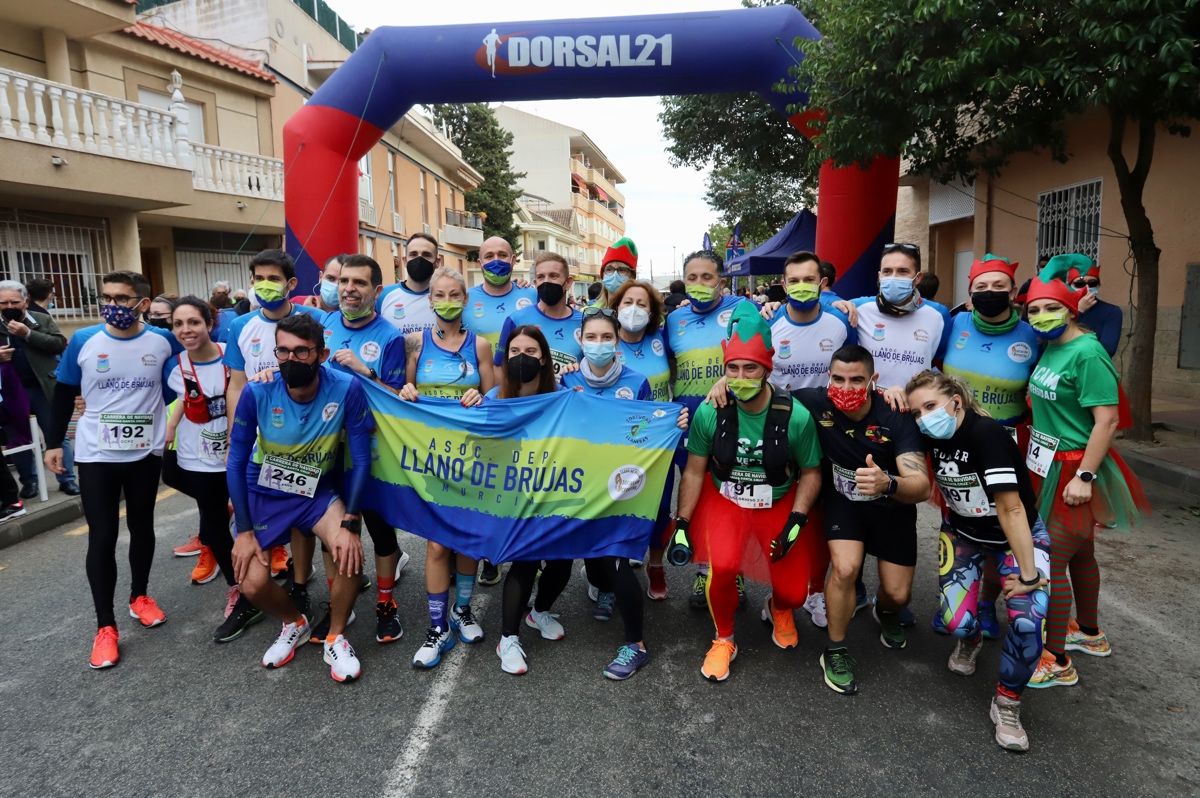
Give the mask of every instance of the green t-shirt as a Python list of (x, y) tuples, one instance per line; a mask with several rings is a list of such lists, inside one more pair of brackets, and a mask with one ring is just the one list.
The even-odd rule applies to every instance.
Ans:
[[(767, 484), (763, 462), (763, 434), (768, 407), (758, 414), (748, 414), (738, 407), (738, 452), (730, 480), (747, 484)], [(788, 428), (788, 440), (793, 459), (800, 468), (814, 468), (819, 467), (822, 455), (811, 413), (793, 398)], [(705, 402), (698, 407), (689, 427), (687, 447), (689, 453), (701, 456), (711, 456), (717, 421), (717, 411), (711, 404)], [(789, 479), (786, 484), (772, 487), (772, 500), (778, 500), (787, 493), (794, 481)], [(720, 488), (720, 482), (713, 476), (713, 486)]]
[(1066, 343), (1046, 345), (1030, 380), (1029, 391), (1032, 407), (1034, 430), (1059, 438), (1058, 451), (1077, 451), (1085, 448), (1094, 423), (1091, 407), (1118, 405), (1118, 375), (1109, 356), (1094, 334), (1086, 333)]

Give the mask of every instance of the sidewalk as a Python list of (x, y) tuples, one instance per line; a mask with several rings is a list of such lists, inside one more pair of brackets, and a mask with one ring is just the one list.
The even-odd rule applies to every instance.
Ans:
[(1156, 443), (1148, 444), (1119, 439), (1116, 444), (1122, 455), (1139, 477), (1155, 481), (1187, 492), (1200, 499), (1200, 400), (1169, 398), (1155, 398), (1153, 406), (1152, 417), (1156, 427)]
[(64, 524), (70, 523), (82, 517), (82, 507), (79, 497), (73, 497), (59, 491), (56, 482), (49, 488), (48, 501), (43, 502), (36, 498), (24, 501), (26, 510), (25, 515), (0, 523), (0, 549), (10, 546)]

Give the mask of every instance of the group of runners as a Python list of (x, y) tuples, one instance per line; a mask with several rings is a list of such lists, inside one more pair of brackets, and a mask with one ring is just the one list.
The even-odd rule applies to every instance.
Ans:
[[(99, 623), (89, 665), (108, 669), (121, 657), (114, 605), (119, 504), (125, 498), (131, 580), (127, 609), (142, 628), (161, 625), (166, 614), (148, 593), (159, 478), (197, 502), (199, 541), (176, 552), (201, 554), (192, 581), (224, 578), (228, 590), (215, 641), (231, 642), (266, 614), (281, 622), (281, 632), (262, 657), (264, 667), (282, 668), (305, 643), (319, 644), (335, 681), (357, 680), (363, 667), (347, 637), (358, 595), (375, 586), (376, 643), (392, 644), (404, 635), (394, 591), (408, 560), (394, 528), (362, 503), (374, 432), (362, 381), (373, 381), (406, 401), (450, 397), (469, 407), (573, 389), (617, 401), (666, 400), (681, 405), (677, 424), (686, 430), (643, 563), (615, 557), (587, 559), (583, 568), (596, 620), (622, 619), (621, 645), (602, 673), (615, 681), (629, 678), (650, 661), (642, 601), (668, 599), (664, 562), (696, 565), (689, 604), (711, 611), (716, 633), (699, 670), (707, 681), (726, 681), (738, 652), (734, 624), (748, 578), (771, 586), (759, 613), (780, 649), (799, 645), (794, 611), (802, 607), (828, 638), (817, 662), (827, 687), (850, 696), (860, 689), (846, 635), (852, 616), (868, 607), (887, 650), (905, 648), (917, 551), (917, 505), (931, 499), (941, 510), (936, 631), (954, 636), (948, 670), (969, 677), (986, 638), (1002, 638), (1000, 668), (989, 709), (997, 743), (1014, 751), (1030, 747), (1019, 713), (1024, 689), (1077, 684), (1073, 652), (1104, 657), (1112, 651), (1098, 619), (1099, 572), (1094, 545), (1096, 530), (1129, 526), (1148, 510), (1143, 493), (1111, 444), (1119, 423), (1117, 376), (1108, 352), (1080, 322), (1080, 276), (1098, 272), (1082, 254), (1053, 257), (1017, 304), (1016, 264), (990, 254), (972, 264), (968, 305), (956, 314), (920, 296), (920, 248), (900, 242), (883, 247), (877, 295), (845, 301), (830, 291), (828, 269), (811, 251), (793, 254), (784, 266), (785, 302), (761, 305), (726, 293), (722, 259), (708, 250), (683, 261), (687, 301), (667, 315), (660, 292), (637, 276), (637, 248), (622, 238), (603, 257), (601, 297), (582, 309), (573, 306), (570, 266), (558, 253), (539, 252), (528, 284), (513, 274), (514, 250), (501, 238), (481, 245), (482, 284), (468, 288), (460, 271), (441, 265), (437, 240), (417, 234), (406, 243), (403, 282), (385, 288), (380, 264), (364, 255), (341, 255), (326, 264), (311, 297), (297, 302), (295, 264), (282, 250), (261, 251), (250, 263), (250, 286), (256, 309), (222, 327), (208, 302), (191, 296), (171, 302), (169, 326), (146, 323), (152, 300), (143, 276), (119, 271), (102, 276), (102, 324), (75, 332), (60, 363), (46, 463), (62, 472), (62, 441), (78, 397), (85, 408), (76, 428), (75, 458), (88, 530), (87, 572)], [(411, 662), (432, 669), (457, 641), (473, 645), (486, 638), (470, 604), (477, 585), (498, 583), (501, 567), (428, 541), (424, 571), (429, 623)], [(570, 580), (573, 563), (562, 560), (506, 564), (497, 655), (505, 673), (528, 671), (521, 627), (550, 641), (566, 634), (553, 605)], [(314, 610), (309, 588), (318, 539), (329, 600)], [(868, 554), (877, 561), (878, 591), (869, 597), (861, 577)], [(374, 570), (364, 563), (363, 526), (372, 542)], [(1009, 627), (1003, 631), (994, 604), (1004, 597)]]

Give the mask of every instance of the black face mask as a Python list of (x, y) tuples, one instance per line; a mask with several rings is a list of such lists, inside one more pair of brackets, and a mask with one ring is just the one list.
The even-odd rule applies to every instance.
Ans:
[(1011, 305), (1010, 293), (1006, 291), (980, 291), (970, 295), (973, 308), (983, 317), (996, 317), (1010, 309)]
[(280, 373), (288, 388), (299, 389), (309, 386), (316, 379), (320, 364), (316, 362), (310, 363), (304, 363), (294, 360), (289, 360), (280, 364)]
[(537, 294), (540, 301), (547, 306), (554, 306), (561, 302), (564, 296), (564, 286), (556, 283), (549, 282), (545, 282), (537, 287)]
[(0, 310), (0, 316), (2, 316), (4, 322), (8, 322), (21, 321), (25, 316), (25, 311), (18, 308), (5, 308)]
[(170, 329), (170, 318), (153, 318), (146, 316), (145, 321), (148, 325), (164, 329)]
[(528, 383), (537, 378), (541, 370), (541, 362), (536, 358), (526, 354), (518, 354), (509, 358), (506, 365), (506, 371), (510, 380), (523, 384)]
[(434, 271), (435, 267), (434, 263), (423, 257), (419, 256), (407, 261), (406, 266), (406, 271), (409, 278), (413, 281), (419, 283), (427, 282), (431, 277)]

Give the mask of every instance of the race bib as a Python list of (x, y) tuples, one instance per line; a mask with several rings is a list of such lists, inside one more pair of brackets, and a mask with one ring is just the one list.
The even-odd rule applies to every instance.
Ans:
[(228, 437), (226, 431), (216, 431), (200, 430), (200, 460), (211, 463), (221, 463), (225, 461), (228, 450)]
[(562, 369), (567, 366), (578, 363), (578, 359), (568, 353), (551, 349), (551, 359), (554, 373), (557, 378), (560, 374)]
[(772, 486), (768, 484), (758, 484), (733, 481), (721, 482), (720, 494), (740, 507), (751, 509), (767, 509), (773, 505), (773, 497)]
[(1052, 464), (1060, 442), (1058, 438), (1043, 433), (1031, 428), (1031, 435), (1027, 451), (1026, 465), (1029, 470), (1040, 477), (1046, 476)]
[(154, 416), (147, 414), (115, 414), (101, 413), (100, 418), (100, 439), (101, 449), (113, 451), (133, 451), (151, 449), (154, 441)]
[(260, 470), (258, 485), (275, 490), (307, 498), (314, 496), (321, 473), (319, 468), (309, 466), (281, 456), (266, 455)]
[(838, 493), (852, 501), (877, 501), (881, 496), (868, 496), (858, 492), (854, 470), (844, 468), (831, 462), (834, 486)]
[(996, 515), (976, 473), (971, 473), (962, 476), (938, 475), (936, 479), (947, 504), (953, 513), (966, 517), (978, 517)]

